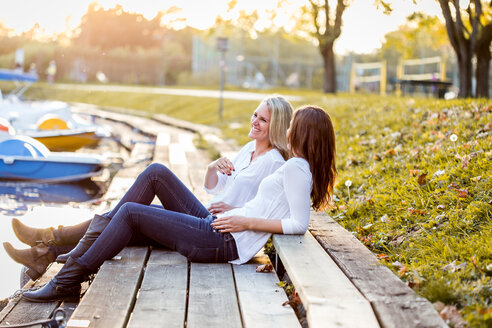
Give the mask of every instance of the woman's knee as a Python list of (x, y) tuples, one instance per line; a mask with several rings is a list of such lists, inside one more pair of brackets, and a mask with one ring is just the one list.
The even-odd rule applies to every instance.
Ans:
[(151, 177), (161, 177), (169, 175), (172, 172), (165, 165), (158, 163), (152, 163), (140, 174), (145, 175)]
[(127, 202), (121, 206), (116, 214), (112, 220), (123, 221), (127, 223), (128, 225), (132, 225), (132, 219), (139, 211), (139, 207), (143, 206), (142, 205), (137, 203), (131, 202)]

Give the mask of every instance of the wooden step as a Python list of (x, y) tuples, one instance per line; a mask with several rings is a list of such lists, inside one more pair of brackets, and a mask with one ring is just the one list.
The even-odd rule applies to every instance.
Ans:
[(114, 260), (105, 261), (99, 270), (93, 282), (74, 312), (67, 324), (68, 328), (92, 327), (111, 328), (125, 328), (134, 305), (136, 295), (139, 289), (143, 275), (143, 270), (149, 251), (147, 247), (127, 247), (120, 252)]
[(372, 309), (370, 304), (345, 275), (309, 232), (303, 235), (274, 235), (273, 239), (275, 248), (286, 270), (298, 293), (307, 312), (307, 320), (311, 328), (318, 327), (379, 327), (378, 321)]
[(386, 267), (380, 263), (375, 255), (362, 244), (349, 232), (342, 227), (325, 213), (313, 213), (311, 215), (310, 230), (319, 242), (323, 246), (339, 267), (371, 304), (383, 327), (447, 327), (430, 302), (426, 299), (419, 296)]

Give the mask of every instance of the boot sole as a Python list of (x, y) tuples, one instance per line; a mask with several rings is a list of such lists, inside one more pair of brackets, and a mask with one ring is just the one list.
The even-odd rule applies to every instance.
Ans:
[(56, 261), (57, 263), (61, 263), (62, 264), (67, 263), (65, 262), (69, 259), (68, 258), (64, 259), (61, 259), (57, 258)]
[(42, 300), (34, 298), (31, 298), (24, 295), (22, 295), (22, 299), (26, 300), (30, 302), (39, 303), (48, 303), (57, 301), (61, 301), (73, 303), (78, 303), (80, 300), (80, 296), (70, 296), (62, 297), (51, 299), (42, 299)]

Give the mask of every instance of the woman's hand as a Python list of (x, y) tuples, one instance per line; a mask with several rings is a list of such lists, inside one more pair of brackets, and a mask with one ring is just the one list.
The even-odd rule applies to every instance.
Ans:
[(247, 217), (241, 216), (228, 216), (226, 217), (218, 218), (214, 220), (211, 224), (212, 227), (222, 233), (233, 232), (238, 232), (250, 229), (248, 226), (249, 221)]
[(222, 173), (226, 175), (231, 175), (234, 170), (235, 170), (233, 165), (231, 161), (227, 158), (226, 157), (222, 157), (218, 159), (209, 164), (208, 167), (209, 169), (213, 169)]
[(232, 206), (224, 202), (215, 202), (217, 203), (213, 203), (208, 207), (208, 211), (213, 215), (225, 212), (235, 208), (235, 207)]

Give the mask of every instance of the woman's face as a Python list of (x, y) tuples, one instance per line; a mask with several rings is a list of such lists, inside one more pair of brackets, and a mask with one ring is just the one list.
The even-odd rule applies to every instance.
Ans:
[(270, 112), (266, 103), (261, 103), (257, 108), (253, 114), (251, 120), (251, 129), (248, 137), (257, 141), (262, 141), (269, 140)]

